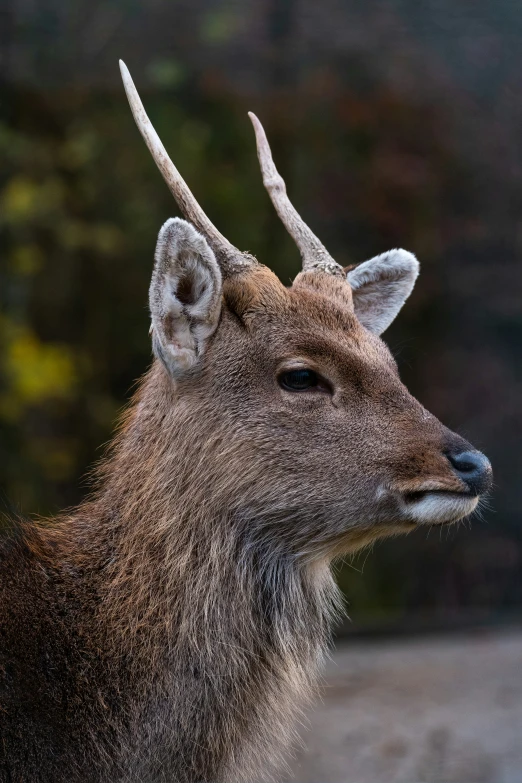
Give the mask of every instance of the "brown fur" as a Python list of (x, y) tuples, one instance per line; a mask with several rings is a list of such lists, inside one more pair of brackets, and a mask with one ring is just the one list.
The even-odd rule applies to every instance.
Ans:
[[(260, 265), (224, 280), (221, 319), (198, 365), (174, 382), (158, 359), (145, 376), (98, 475), (93, 496), (71, 514), (47, 524), (18, 524), (0, 552), (0, 780), (111, 783), (119, 781), (235, 782), (252, 780), (262, 770), (264, 780), (288, 743), (295, 714), (311, 696), (339, 600), (329, 568), (332, 558), (378, 537), (413, 528), (392, 491), (383, 495), (380, 486), (409, 492), (429, 480), (450, 491), (463, 491), (443, 452), (450, 447), (470, 448), (409, 395), (384, 344), (360, 325), (354, 313), (350, 287), (338, 278), (303, 272), (289, 290)], [(291, 394), (278, 388), (278, 368), (298, 358), (331, 380), (334, 394)]]

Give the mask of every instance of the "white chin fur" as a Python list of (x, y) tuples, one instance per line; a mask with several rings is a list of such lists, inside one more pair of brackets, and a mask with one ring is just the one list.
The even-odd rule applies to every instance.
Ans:
[(455, 522), (473, 512), (478, 503), (478, 498), (448, 493), (427, 492), (422, 498), (407, 504), (406, 509), (407, 518), (417, 524), (439, 524)]

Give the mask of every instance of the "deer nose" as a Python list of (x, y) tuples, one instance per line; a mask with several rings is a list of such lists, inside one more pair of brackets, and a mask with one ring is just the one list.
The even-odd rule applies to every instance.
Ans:
[(490, 463), (486, 456), (480, 452), (471, 451), (451, 452), (447, 452), (447, 457), (457, 475), (468, 487), (472, 494), (477, 495), (484, 493), (491, 488), (492, 482), (492, 468)]

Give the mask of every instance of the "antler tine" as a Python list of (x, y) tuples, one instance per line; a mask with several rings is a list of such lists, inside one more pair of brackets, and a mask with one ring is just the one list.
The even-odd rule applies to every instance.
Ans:
[(343, 269), (330, 255), (324, 246), (303, 220), (293, 206), (288, 197), (284, 180), (279, 174), (274, 164), (270, 147), (263, 126), (255, 114), (249, 111), (249, 116), (252, 122), (255, 132), (258, 156), (263, 179), (263, 183), (279, 216), (287, 230), (296, 243), (301, 253), (303, 271), (321, 271), (338, 276), (344, 277)]
[(168, 155), (160, 139), (146, 113), (129, 71), (124, 62), (119, 60), (120, 70), (125, 90), (135, 122), (154, 160), (182, 213), (205, 237), (214, 251), (224, 274), (229, 274), (246, 266), (250, 266), (258, 262), (249, 254), (241, 252), (228, 241), (212, 223), (206, 215)]

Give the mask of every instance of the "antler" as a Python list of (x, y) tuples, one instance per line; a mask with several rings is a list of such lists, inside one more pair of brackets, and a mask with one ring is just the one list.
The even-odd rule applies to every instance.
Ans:
[(239, 269), (256, 264), (256, 259), (248, 253), (241, 252), (228, 241), (212, 223), (206, 215), (168, 155), (161, 141), (147, 115), (127, 67), (124, 62), (119, 60), (120, 69), (124, 86), (132, 113), (138, 128), (150, 151), (152, 156), (182, 213), (207, 239), (214, 252), (224, 274), (231, 274)]
[(339, 276), (345, 277), (342, 267), (332, 258), (324, 246), (303, 220), (295, 209), (287, 196), (285, 182), (276, 169), (266, 135), (261, 122), (253, 113), (248, 112), (255, 131), (258, 157), (262, 173), (263, 183), (268, 192), (274, 206), (285, 227), (296, 243), (301, 253), (303, 271), (320, 271)]

